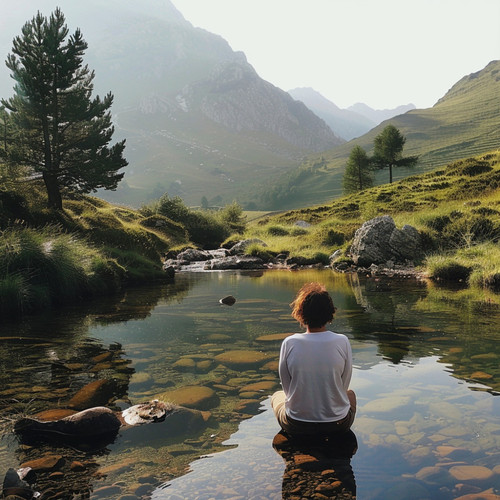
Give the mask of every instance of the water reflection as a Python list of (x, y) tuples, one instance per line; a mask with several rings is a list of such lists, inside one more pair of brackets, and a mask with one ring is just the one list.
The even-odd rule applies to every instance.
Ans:
[(283, 475), (282, 494), (282, 499), (310, 499), (317, 498), (321, 495), (335, 499), (349, 499), (356, 498), (356, 485), (354, 473), (351, 464), (351, 459), (358, 449), (358, 443), (355, 435), (352, 431), (327, 438), (310, 438), (304, 439), (290, 438), (282, 430), (273, 438), (273, 447), (284, 460), (286, 465)]
[[(304, 281), (323, 281), (331, 292), (338, 311), (332, 329), (350, 337), (355, 367), (353, 382), (358, 398), (358, 416), (353, 429), (362, 448), (353, 458), (358, 496), (363, 499), (388, 498), (404, 499), (400, 484), (415, 488), (428, 498), (458, 498), (457, 484), (486, 489), (497, 487), (500, 440), (500, 399), (492, 397), (500, 391), (498, 311), (492, 308), (478, 312), (463, 302), (443, 301), (443, 292), (418, 281), (389, 282), (362, 277), (338, 275), (328, 271), (315, 270), (294, 272), (178, 274), (174, 283), (127, 291), (121, 296), (0, 326), (0, 374), (4, 383), (0, 391), (0, 420), (7, 424), (20, 414), (67, 407), (80, 390), (98, 381), (110, 381), (109, 389), (97, 403), (116, 409), (160, 397), (185, 398), (177, 403), (210, 413), (205, 426), (193, 429), (180, 422), (159, 433), (150, 429), (148, 436), (123, 433), (100, 449), (75, 449), (57, 445), (20, 446), (5, 424), (0, 443), (0, 471), (49, 455), (62, 455), (67, 465), (80, 462), (86, 467), (79, 474), (63, 465), (44, 473), (47, 479), (59, 471), (82, 489), (114, 488), (114, 496), (145, 494), (157, 485), (184, 474), (189, 463), (203, 455), (227, 449), (227, 439), (246, 422), (272, 429), (253, 449), (250, 456), (224, 480), (229, 492), (239, 480), (238, 490), (244, 498), (252, 481), (241, 483), (248, 464), (277, 433), (260, 404), (278, 387), (277, 364), (281, 336), (299, 330), (288, 305)], [(269, 467), (270, 456), (258, 471), (254, 492), (264, 498), (279, 498), (283, 476), (282, 459), (271, 449), (281, 466)], [(481, 482), (477, 478), (458, 480), (457, 461), (491, 476)], [(208, 466), (202, 482), (213, 476), (214, 483), (221, 483), (220, 472)], [(220, 306), (219, 299), (230, 294), (237, 298), (233, 307)], [(69, 486), (63, 481), (56, 487), (57, 473), (50, 484), (59, 491)], [(261, 493), (272, 482), (273, 494)], [(150, 486), (139, 489), (139, 478)], [(384, 497), (391, 487), (395, 493)]]

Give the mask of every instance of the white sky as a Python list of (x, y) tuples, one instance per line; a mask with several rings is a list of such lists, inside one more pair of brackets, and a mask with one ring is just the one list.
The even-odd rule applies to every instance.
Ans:
[(261, 77), (284, 90), (300, 87), (312, 87), (341, 108), (345, 108), (357, 102), (363, 102), (375, 109), (391, 108), (412, 102), (419, 108), (431, 107), (455, 83), (464, 76), (482, 69), (492, 60), (500, 59), (500, 0), (172, 0), (177, 9), (195, 26), (220, 35), (229, 42), (233, 50), (241, 50)]

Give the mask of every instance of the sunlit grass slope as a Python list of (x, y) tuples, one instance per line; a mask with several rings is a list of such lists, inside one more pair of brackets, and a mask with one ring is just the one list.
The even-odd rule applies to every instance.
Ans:
[[(321, 261), (338, 249), (346, 250), (357, 229), (368, 219), (382, 215), (392, 215), (398, 227), (409, 223), (422, 232), (425, 250), (419, 264), (437, 279), (461, 279), (470, 283), (500, 290), (500, 252), (497, 247), (500, 236), (500, 152), (492, 153), (453, 162), (441, 169), (407, 178), (394, 183), (380, 186), (336, 200), (328, 204), (290, 211), (260, 219), (251, 224), (247, 230), (246, 237), (257, 237), (265, 241), (268, 246), (249, 250), (255, 253), (264, 252), (276, 254), (287, 251), (292, 255)], [(297, 225), (298, 220), (308, 223), (309, 227)]]

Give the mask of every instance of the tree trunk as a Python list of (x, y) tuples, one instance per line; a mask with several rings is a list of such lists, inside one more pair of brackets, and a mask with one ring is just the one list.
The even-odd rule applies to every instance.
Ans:
[(49, 173), (50, 172), (43, 172), (43, 177), (47, 192), (48, 200), (47, 206), (58, 210), (62, 210), (62, 199), (56, 176)]

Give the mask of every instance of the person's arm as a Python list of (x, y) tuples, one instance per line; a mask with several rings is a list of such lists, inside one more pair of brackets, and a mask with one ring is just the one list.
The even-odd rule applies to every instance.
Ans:
[(352, 375), (352, 351), (350, 343), (348, 338), (346, 336), (346, 346), (345, 350), (346, 356), (344, 370), (341, 377), (343, 382), (343, 386), (346, 391), (348, 390)]
[(283, 341), (280, 351), (279, 366), (279, 375), (284, 392), (287, 394), (290, 386), (291, 376), (287, 366), (286, 355), (287, 351), (285, 342)]

